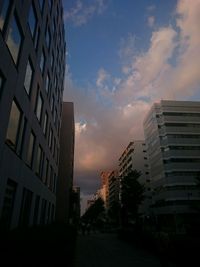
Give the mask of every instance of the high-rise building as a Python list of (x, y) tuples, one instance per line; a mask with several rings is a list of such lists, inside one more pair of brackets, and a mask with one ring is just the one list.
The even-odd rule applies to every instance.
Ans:
[(145, 198), (143, 202), (140, 206), (139, 209), (139, 213), (144, 215), (148, 215), (149, 213), (149, 208), (151, 197), (150, 179), (149, 172), (149, 167), (147, 153), (146, 145), (144, 140), (135, 140), (129, 143), (129, 144), (122, 154), (119, 159), (119, 173), (120, 179), (123, 179), (130, 171), (137, 170), (141, 174), (138, 180), (145, 187), (145, 191), (144, 194)]
[(58, 173), (59, 143), (59, 134), (61, 119), (63, 87), (65, 68), (65, 35), (64, 30), (62, 1), (54, 0), (47, 1), (43, 0), (36, 1), (6, 0), (0, 0), (0, 216), (1, 226), (7, 228), (14, 228), (18, 226), (25, 226), (49, 223), (54, 220), (56, 197), (56, 185)]
[(161, 219), (159, 220), (170, 222), (170, 220), (176, 224), (192, 218), (192, 214), (195, 214), (195, 205), (199, 204), (200, 198), (199, 190), (197, 190), (197, 177), (200, 177), (200, 102), (180, 101), (171, 101), (161, 100), (160, 103), (155, 103), (149, 112), (144, 122), (144, 129), (149, 158), (150, 167), (151, 183), (153, 191), (153, 203), (152, 208), (155, 215)]
[(75, 132), (74, 119), (74, 106), (72, 102), (63, 102), (62, 111), (62, 117), (60, 133), (60, 148), (59, 167), (57, 187), (57, 192), (56, 197), (57, 195), (56, 208), (56, 220), (60, 222), (68, 223), (70, 214), (70, 202), (72, 205), (71, 198), (73, 186), (73, 179), (74, 157), (74, 136)]
[(108, 207), (109, 209), (113, 207), (117, 202), (119, 205), (119, 190), (120, 182), (119, 177), (118, 170), (113, 170), (110, 174), (108, 178)]
[(104, 205), (106, 210), (108, 209), (108, 199), (109, 195), (108, 197), (109, 193), (108, 191), (109, 189), (109, 176), (111, 172), (109, 171), (102, 171), (101, 174), (101, 192), (102, 200), (104, 201)]

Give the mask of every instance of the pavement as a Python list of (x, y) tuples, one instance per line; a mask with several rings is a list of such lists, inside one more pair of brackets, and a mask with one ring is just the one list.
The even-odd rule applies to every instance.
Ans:
[(96, 233), (98, 234), (83, 235), (79, 234), (77, 240), (76, 254), (75, 261), (75, 267), (116, 267), (120, 266), (125, 267), (161, 267), (159, 260), (153, 255), (147, 251), (137, 248), (134, 246), (118, 239), (117, 235), (112, 233)]

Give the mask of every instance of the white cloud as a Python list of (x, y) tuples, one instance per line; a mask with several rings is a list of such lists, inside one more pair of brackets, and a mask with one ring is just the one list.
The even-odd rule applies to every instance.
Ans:
[(153, 16), (149, 16), (148, 19), (148, 25), (149, 27), (153, 27), (155, 23), (155, 17)]
[(89, 5), (83, 4), (83, 1), (79, 0), (77, 0), (77, 1), (74, 7), (69, 10), (70, 11), (65, 12), (64, 17), (65, 20), (70, 21), (76, 26), (81, 26), (85, 24), (96, 14), (102, 14), (103, 12), (107, 7), (108, 1), (104, 0), (94, 0), (91, 2), (93, 3)]

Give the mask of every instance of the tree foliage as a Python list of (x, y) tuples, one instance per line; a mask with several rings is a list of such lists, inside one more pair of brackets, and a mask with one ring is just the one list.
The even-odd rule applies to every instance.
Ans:
[(121, 185), (121, 196), (122, 212), (122, 216), (124, 220), (128, 221), (129, 219), (130, 218), (135, 219), (137, 218), (139, 205), (141, 204), (144, 199), (144, 192), (145, 190), (144, 185), (140, 184), (138, 180), (141, 175), (141, 173), (136, 170), (132, 170), (134, 171), (129, 172), (126, 176), (122, 178)]
[(101, 214), (104, 213), (105, 210), (104, 205), (104, 201), (100, 198), (98, 198), (86, 211), (83, 215), (81, 219), (85, 221), (89, 221), (92, 222), (96, 221)]

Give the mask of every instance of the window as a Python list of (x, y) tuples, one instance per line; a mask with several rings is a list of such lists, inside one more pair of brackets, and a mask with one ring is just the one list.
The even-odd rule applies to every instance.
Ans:
[(49, 174), (49, 161), (50, 160), (46, 159), (46, 164), (45, 175), (44, 173), (45, 176), (43, 181), (45, 185), (46, 184), (47, 185), (48, 184)]
[(37, 22), (36, 13), (33, 7), (33, 5), (30, 6), (29, 15), (28, 22), (30, 29), (33, 40), (34, 39), (36, 31)]
[(34, 214), (33, 221), (33, 225), (37, 225), (38, 223), (39, 208), (40, 201), (40, 197), (41, 196), (37, 195), (35, 201)]
[(21, 156), (22, 156), (23, 148), (25, 133), (26, 129), (27, 119), (26, 120), (25, 116), (23, 116), (21, 122), (19, 133), (18, 138), (18, 146), (17, 153)]
[(51, 127), (50, 126), (49, 140), (49, 147), (51, 150), (52, 146), (53, 132), (53, 131)]
[(32, 167), (34, 155), (34, 151), (35, 139), (35, 134), (34, 136), (33, 132), (31, 132), (29, 142), (28, 151), (27, 158), (27, 162), (30, 167)]
[(42, 177), (43, 163), (43, 151), (40, 145), (39, 145), (37, 153), (36, 166), (36, 174), (40, 176), (38, 177)]
[(52, 94), (50, 106), (52, 113), (54, 109), (55, 99), (54, 94), (53, 96)]
[(0, 30), (3, 30), (7, 15), (10, 3), (10, 1), (8, 0), (4, 0), (0, 10)]
[(50, 32), (49, 28), (47, 28), (46, 33), (46, 42), (48, 50), (50, 47), (50, 43), (51, 39)]
[(46, 111), (44, 119), (43, 132), (45, 136), (47, 135), (48, 121), (48, 115)]
[(13, 210), (15, 198), (16, 191), (17, 187), (17, 183), (9, 179), (8, 178), (7, 183), (4, 198), (3, 206), (2, 208), (1, 221), (1, 225), (3, 229), (9, 229), (12, 217)]
[(1, 100), (1, 96), (3, 91), (4, 79), (3, 75), (2, 75), (0, 71), (0, 98)]
[(52, 192), (53, 178), (53, 168), (51, 165), (50, 170), (50, 181), (48, 185), (49, 188)]
[(39, 4), (41, 12), (43, 11), (44, 1), (45, 0), (39, 0)]
[(25, 188), (23, 189), (23, 193), (21, 205), (20, 216), (19, 225), (22, 226), (28, 226), (29, 224), (30, 217), (31, 211), (32, 197), (33, 193), (29, 190)]
[(54, 55), (52, 51), (51, 62), (51, 67), (53, 70), (54, 60)]
[(37, 99), (35, 112), (36, 112), (37, 119), (38, 119), (40, 123), (42, 115), (43, 103), (43, 99), (41, 93), (41, 91), (40, 93), (38, 89), (38, 94)]
[(46, 84), (45, 88), (47, 95), (49, 92), (50, 80), (49, 75), (47, 72), (46, 80)]
[(12, 148), (15, 149), (17, 145), (18, 135), (20, 127), (21, 121), (21, 115), (22, 115), (20, 110), (17, 105), (15, 101), (13, 99), (10, 115), (9, 122), (7, 131), (6, 140), (7, 144)]
[(45, 61), (45, 54), (43, 49), (42, 51), (40, 63), (40, 68), (42, 73), (44, 73)]
[(25, 89), (28, 95), (30, 95), (31, 90), (31, 86), (33, 74), (33, 70), (32, 65), (30, 61), (30, 59), (28, 59), (28, 63), (27, 64), (25, 77), (24, 84)]
[(17, 19), (16, 21), (16, 16), (14, 16), (10, 26), (9, 32), (8, 33), (8, 37), (6, 42), (12, 56), (15, 63), (16, 65), (17, 63), (19, 54), (22, 41), (22, 35), (18, 26)]

